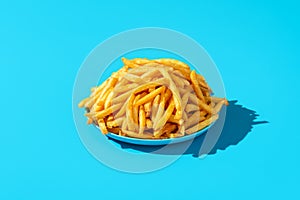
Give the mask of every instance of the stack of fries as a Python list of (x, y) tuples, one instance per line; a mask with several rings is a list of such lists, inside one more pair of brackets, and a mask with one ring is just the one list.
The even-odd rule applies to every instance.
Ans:
[(84, 107), (87, 111), (88, 124), (96, 124), (101, 130), (105, 134), (109, 132), (123, 136), (146, 139), (161, 139), (181, 137), (198, 131), (205, 128), (218, 119), (218, 114), (223, 105), (229, 105), (226, 99), (211, 96), (212, 91), (206, 82), (203, 76), (190, 69), (188, 65), (180, 61), (172, 59), (160, 59), (152, 60), (141, 58), (130, 60), (122, 58), (124, 65), (119, 71), (115, 72), (105, 81), (101, 85), (91, 89), (91, 95), (79, 103), (79, 107)]

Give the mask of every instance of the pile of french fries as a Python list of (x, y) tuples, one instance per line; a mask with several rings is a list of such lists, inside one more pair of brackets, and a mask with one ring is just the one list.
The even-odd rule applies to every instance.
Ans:
[(211, 96), (212, 91), (206, 82), (203, 76), (190, 69), (188, 65), (180, 61), (172, 59), (159, 59), (151, 60), (143, 58), (138, 58), (130, 60), (122, 58), (124, 65), (119, 71), (115, 72), (105, 81), (100, 85), (91, 89), (91, 95), (87, 98), (81, 101), (78, 106), (86, 108), (86, 116), (88, 119), (88, 124), (94, 123), (100, 128), (102, 133), (106, 134), (109, 132), (123, 136), (145, 139), (161, 139), (181, 137), (188, 134), (192, 134), (208, 126), (218, 119), (218, 114), (223, 105), (229, 105), (226, 99)]

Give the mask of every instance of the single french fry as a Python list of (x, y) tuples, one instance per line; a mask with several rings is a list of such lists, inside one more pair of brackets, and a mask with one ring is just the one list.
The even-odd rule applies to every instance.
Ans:
[(136, 94), (148, 89), (150, 87), (154, 87), (162, 85), (163, 84), (161, 84), (157, 82), (148, 82), (150, 83), (146, 83), (136, 88), (132, 93)]
[(89, 101), (90, 98), (88, 97), (84, 99), (78, 104), (79, 109), (80, 108), (84, 107), (85, 103)]
[(134, 62), (131, 61), (123, 57), (122, 59), (121, 57), (121, 59), (124, 64), (125, 65), (129, 67), (130, 68), (134, 68), (139, 67), (139, 65), (134, 63)]
[(165, 90), (165, 86), (161, 86), (163, 87), (160, 87), (152, 92), (148, 94), (142, 98), (138, 100), (135, 104), (137, 106), (144, 104), (147, 102), (149, 102), (153, 100), (157, 95), (161, 93)]
[(144, 107), (146, 115), (146, 117), (150, 117), (152, 104), (152, 101), (150, 101), (146, 103), (145, 102)]
[(205, 101), (203, 94), (199, 86), (198, 80), (197, 79), (195, 70), (193, 70), (190, 74), (191, 81), (194, 89), (197, 96), (200, 100)]
[(107, 134), (108, 132), (107, 128), (106, 127), (105, 123), (103, 119), (99, 119), (98, 121), (98, 125), (100, 129), (103, 134)]
[(112, 92), (113, 88), (109, 88), (102, 96), (101, 98), (101, 94), (99, 97), (95, 103), (95, 104), (104, 108), (104, 105), (107, 98), (110, 94)]
[(186, 64), (185, 63), (178, 60), (166, 58), (162, 58), (164, 59), (159, 59), (153, 60), (164, 65), (170, 66), (174, 68), (175, 64), (176, 66), (176, 68), (181, 68), (190, 69), (190, 67)]
[(144, 107), (141, 105), (139, 110), (139, 134), (143, 134), (145, 127), (146, 123), (146, 119)]
[(159, 105), (160, 100), (161, 96), (162, 95), (158, 95), (154, 98), (153, 103), (151, 115), (152, 120), (156, 120), (155, 119)]
[(159, 119), (160, 121), (161, 116), (162, 116), (165, 109), (165, 102), (166, 104), (165, 99), (165, 95), (163, 90), (163, 93), (161, 95), (160, 102), (158, 106), (157, 113), (156, 113), (153, 123), (155, 128), (155, 124), (156, 124)]
[(101, 119), (112, 113), (116, 110), (122, 106), (121, 102), (120, 104), (117, 104), (113, 105), (110, 107), (101, 111), (96, 113), (95, 116), (97, 119)]
[(167, 102), (171, 99), (172, 95), (172, 94), (171, 90), (167, 89), (165, 93), (166, 102)]
[(218, 115), (213, 115), (212, 117), (201, 122), (190, 128), (185, 131), (186, 134), (191, 134), (203, 129), (208, 126), (212, 123), (218, 119)]
[(141, 95), (142, 94), (138, 94), (135, 98), (133, 102), (134, 106), (133, 104), (133, 112), (132, 110), (133, 114), (133, 119), (134, 123), (138, 124), (139, 106), (134, 104), (140, 99)]
[(132, 59), (131, 62), (132, 62), (139, 65), (144, 65), (150, 62), (152, 62), (152, 61), (146, 58), (134, 58), (136, 59)]
[(219, 113), (223, 105), (225, 105), (225, 101), (223, 98), (223, 100), (218, 102), (213, 109), (212, 115), (213, 114), (215, 114)]
[(106, 109), (112, 105), (112, 101), (114, 93), (112, 92), (110, 92), (106, 99), (104, 103), (104, 108)]
[[(167, 109), (160, 120), (156, 121), (154, 124), (154, 130), (156, 130), (160, 129), (165, 125), (167, 121), (170, 117), (172, 114), (175, 107), (174, 102), (174, 100), (172, 99)], [(161, 135), (154, 134), (155, 138), (156, 137)]]
[(226, 106), (230, 105), (229, 104), (227, 100), (225, 99), (227, 98), (222, 98), (211, 96), (212, 97), (208, 97), (204, 98), (208, 101), (211, 101), (216, 103), (220, 103), (218, 102), (223, 101)]
[(129, 99), (128, 104), (127, 102), (126, 116), (128, 127), (128, 128), (130, 131), (134, 131), (136, 127), (136, 124), (134, 123), (133, 110), (133, 104), (135, 97), (135, 96), (136, 95), (132, 94)]

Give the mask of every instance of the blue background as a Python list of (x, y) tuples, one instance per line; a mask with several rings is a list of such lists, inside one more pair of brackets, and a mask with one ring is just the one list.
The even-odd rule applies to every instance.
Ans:
[[(194, 1), (178, 3), (171, 1), (151, 1), (144, 3), (140, 1), (88, 1), (5, 1), (0, 3), (0, 54), (1, 126), (0, 153), (1, 157), (0, 170), (0, 199), (81, 199), (85, 198), (140, 199), (251, 199), (255, 198), (290, 199), (299, 199), (300, 174), (299, 143), (300, 138), (298, 129), (299, 99), (299, 7), (297, 1), (217, 1), (200, 0), (196, 4)], [(112, 35), (125, 30), (146, 26), (154, 26), (174, 29), (192, 37), (206, 49), (215, 61), (223, 78), (229, 100), (238, 100), (239, 104), (256, 111), (260, 116), (257, 120), (266, 120), (271, 123), (255, 125), (253, 129), (239, 144), (220, 151), (202, 160), (186, 155), (170, 166), (157, 172), (139, 175), (115, 171), (101, 164), (90, 155), (81, 143), (76, 131), (72, 116), (72, 90), (77, 71), (84, 59), (95, 46)]]

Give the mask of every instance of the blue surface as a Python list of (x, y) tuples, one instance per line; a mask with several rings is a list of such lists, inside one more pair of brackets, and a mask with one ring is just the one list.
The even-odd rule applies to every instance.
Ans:
[[(196, 3), (180, 3), (155, 1), (142, 5), (141, 0), (133, 3), (110, 1), (104, 3), (96, 2), (51, 1), (1, 2), (0, 11), (0, 61), (1, 65), (0, 82), (2, 112), (1, 119), (1, 132), (0, 199), (81, 199), (85, 198), (138, 199), (255, 199), (299, 199), (299, 186), (300, 172), (298, 123), (299, 75), (299, 5), (297, 1), (255, 1), (250, 2), (234, 1), (200, 1)], [(106, 167), (93, 158), (82, 145), (76, 132), (72, 116), (72, 91), (76, 73), (84, 59), (97, 44), (114, 34), (125, 30), (145, 26), (155, 26), (169, 28), (185, 33), (203, 45), (215, 61), (222, 75), (229, 100), (238, 100), (238, 104), (255, 111), (260, 115), (256, 121), (266, 121), (270, 123), (254, 124), (252, 131), (239, 140), (237, 145), (228, 146), (225, 151), (221, 149), (202, 160), (186, 154), (169, 167), (156, 172), (137, 175), (118, 172)], [(236, 119), (231, 125), (242, 123)]]

